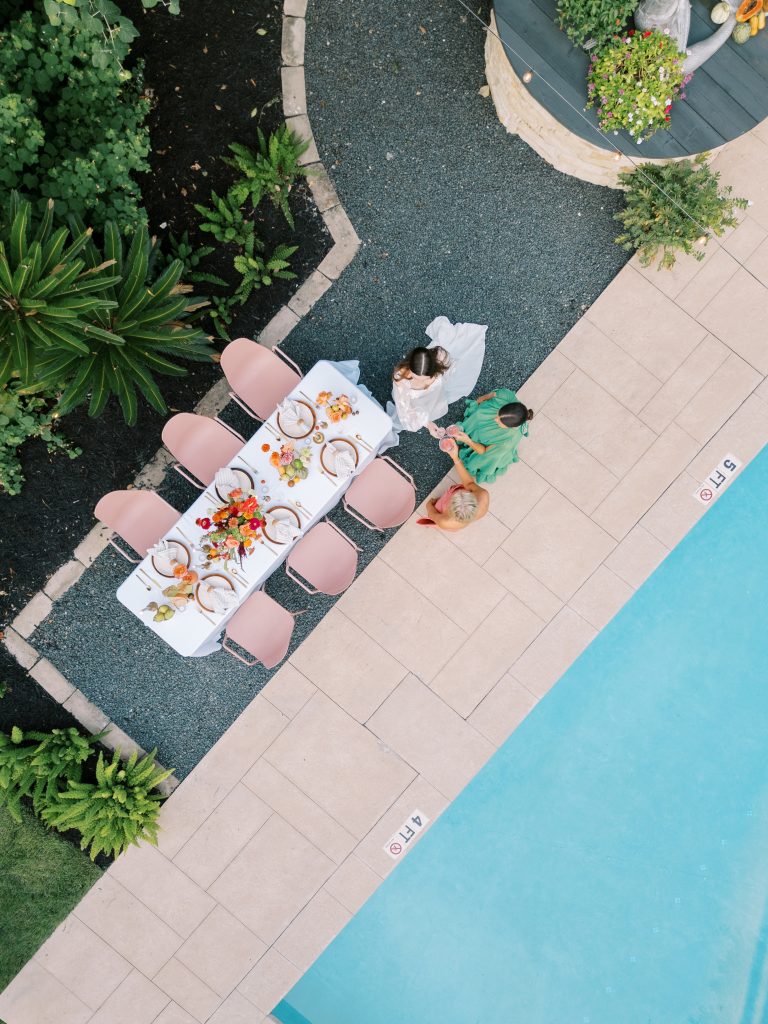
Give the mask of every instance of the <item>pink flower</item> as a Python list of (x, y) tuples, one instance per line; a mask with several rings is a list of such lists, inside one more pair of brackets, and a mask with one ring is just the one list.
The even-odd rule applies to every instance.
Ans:
[(237, 547), (239, 542), (232, 536), (228, 536), (224, 542), (226, 547), (231, 549)]
[(293, 461), (293, 457), (291, 453), (286, 451), (281, 451), (279, 458), (280, 465), (288, 465)]

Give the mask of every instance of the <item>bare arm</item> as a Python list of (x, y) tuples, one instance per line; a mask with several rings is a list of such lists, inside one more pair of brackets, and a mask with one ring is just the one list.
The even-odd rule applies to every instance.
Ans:
[(484, 454), (490, 446), (487, 446), (470, 438), (465, 432), (461, 431), (456, 435), (456, 439), (467, 445), (478, 454)]

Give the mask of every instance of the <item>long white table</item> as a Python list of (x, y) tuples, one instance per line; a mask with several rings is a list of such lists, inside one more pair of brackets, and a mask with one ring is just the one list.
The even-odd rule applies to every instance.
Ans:
[[(285, 437), (278, 427), (276, 412), (261, 426), (229, 464), (233, 468), (256, 469), (255, 491), (261, 506), (267, 509), (274, 505), (304, 506), (304, 514), (300, 515), (303, 536), (336, 505), (356, 474), (372, 461), (392, 430), (392, 422), (383, 409), (356, 387), (331, 363), (320, 360), (305, 376), (291, 394), (292, 398), (306, 402), (308, 395), (318, 420), (328, 422), (327, 428), (320, 428), (326, 440), (319, 444), (312, 441), (312, 436), (294, 442), (297, 448), (308, 445), (313, 449), (308, 477), (290, 488), (279, 479), (278, 470), (269, 463), (270, 453), (281, 446), (269, 427)], [(159, 575), (148, 555), (117, 590), (118, 600), (181, 656), (203, 656), (220, 649), (219, 639), (227, 622), (239, 607), (284, 562), (293, 544), (257, 543), (252, 554), (234, 563), (237, 575), (246, 585), (232, 581), (239, 604), (224, 615), (200, 611), (196, 601), (190, 601), (187, 608), (166, 621), (154, 622), (151, 612), (144, 610), (149, 602), (170, 603), (161, 590), (176, 581)], [(323, 444), (335, 438), (346, 438), (355, 443), (360, 457), (354, 475), (344, 480), (335, 480), (320, 471), (320, 455)], [(212, 483), (164, 537), (169, 541), (179, 541), (189, 549), (185, 536), (197, 547), (204, 533), (194, 520), (211, 515), (216, 508), (209, 495), (216, 493)], [(330, 391), (333, 395), (348, 394), (357, 413), (334, 425), (314, 401), (321, 391)], [(204, 577), (208, 571), (232, 575), (219, 567), (200, 569), (205, 556), (193, 549), (191, 567)], [(260, 492), (265, 485), (271, 499), (265, 503)], [(356, 439), (357, 433), (370, 445), (371, 452)], [(145, 573), (154, 583), (148, 591)], [(270, 451), (262, 451), (262, 445), (269, 445)]]

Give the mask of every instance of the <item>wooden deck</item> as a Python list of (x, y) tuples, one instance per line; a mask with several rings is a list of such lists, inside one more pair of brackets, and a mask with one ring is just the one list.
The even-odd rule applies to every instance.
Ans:
[[(638, 147), (624, 131), (606, 140), (597, 128), (597, 119), (594, 109), (585, 110), (588, 54), (574, 46), (556, 23), (557, 0), (495, 0), (494, 4), (499, 32), (507, 47), (507, 57), (519, 76), (530, 63), (536, 73), (529, 87), (532, 96), (568, 129), (594, 145), (608, 150), (614, 145), (628, 156), (644, 158), (670, 158), (690, 155), (718, 147), (746, 132), (768, 116), (768, 28), (741, 47), (730, 41), (697, 71), (686, 90), (687, 99), (675, 102), (670, 130), (658, 132)], [(711, 33), (715, 28), (708, 15), (715, 0), (693, 0), (690, 42), (697, 42)]]

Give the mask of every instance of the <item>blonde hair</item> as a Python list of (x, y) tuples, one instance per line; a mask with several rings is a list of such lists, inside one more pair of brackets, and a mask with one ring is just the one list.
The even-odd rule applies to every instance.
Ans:
[(463, 523), (467, 523), (473, 520), (477, 514), (478, 506), (478, 500), (475, 494), (470, 491), (464, 490), (459, 490), (454, 493), (451, 499), (449, 507), (452, 517), (459, 522)]

